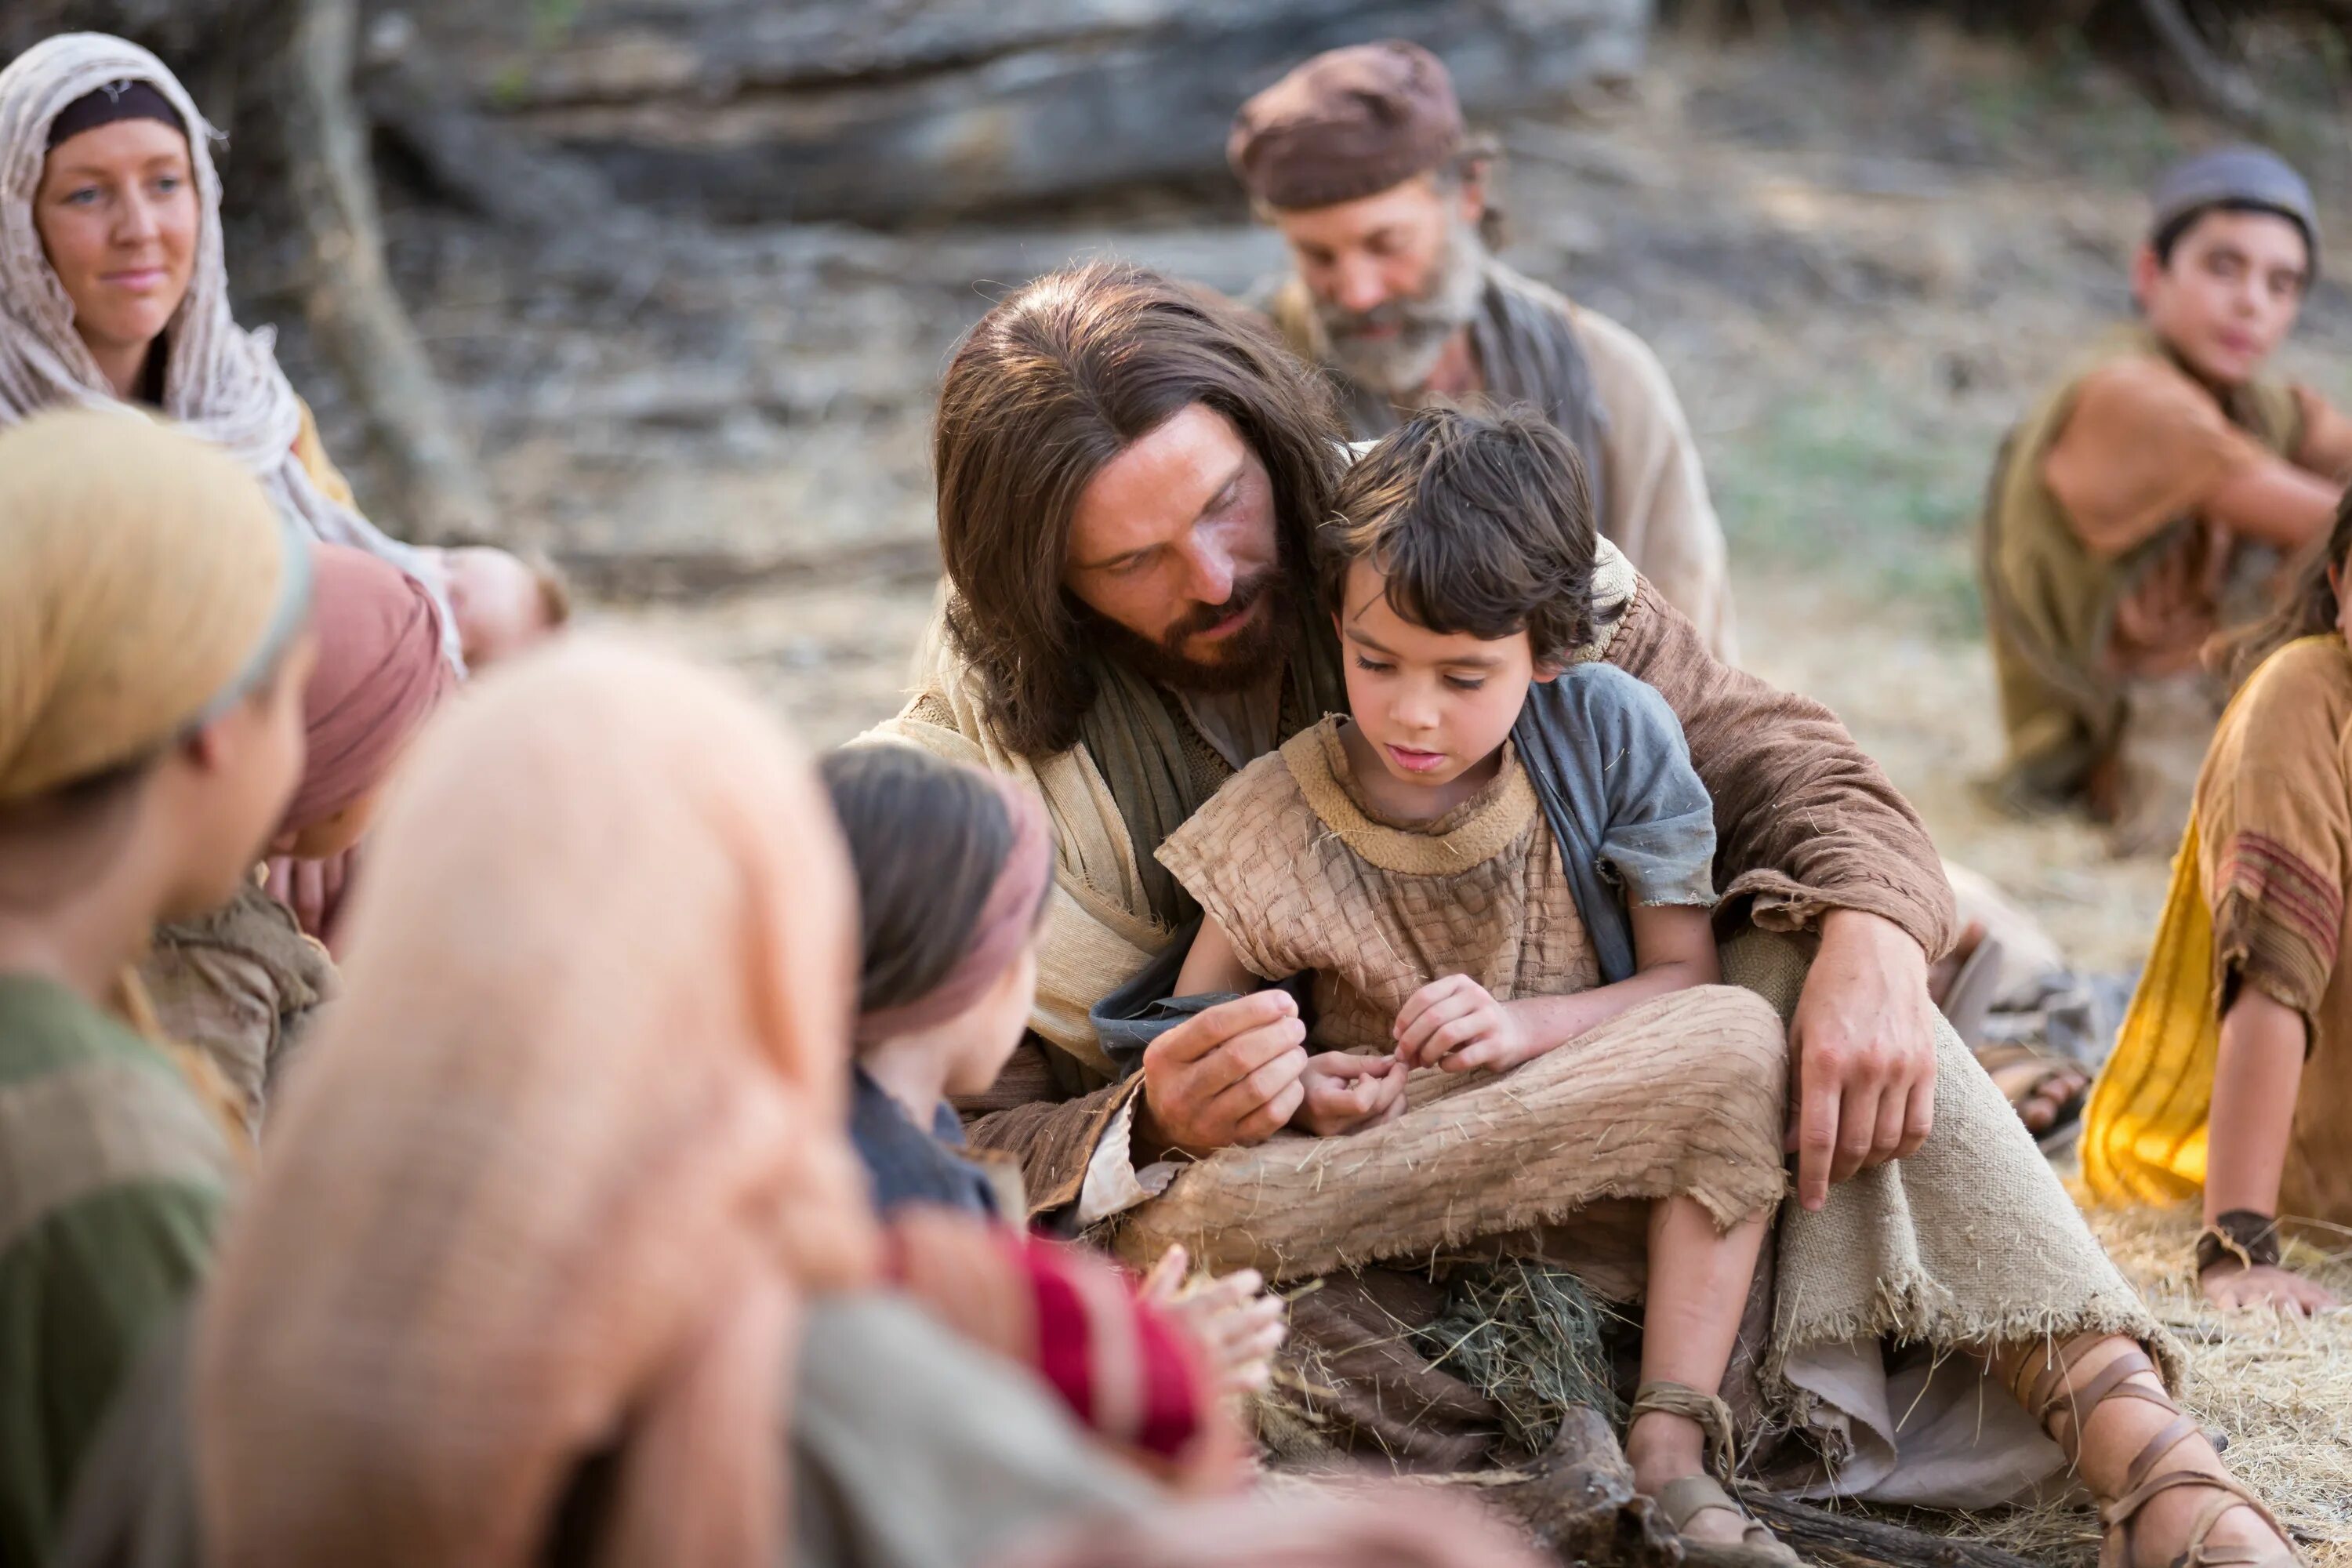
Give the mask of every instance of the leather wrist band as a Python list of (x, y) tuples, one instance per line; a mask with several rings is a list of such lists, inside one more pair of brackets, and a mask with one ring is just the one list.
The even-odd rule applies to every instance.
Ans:
[(2225, 1259), (2234, 1259), (2245, 1268), (2278, 1266), (2282, 1254), (2275, 1218), (2255, 1211), (2240, 1209), (2223, 1213), (2196, 1238), (2196, 1268), (2200, 1278)]

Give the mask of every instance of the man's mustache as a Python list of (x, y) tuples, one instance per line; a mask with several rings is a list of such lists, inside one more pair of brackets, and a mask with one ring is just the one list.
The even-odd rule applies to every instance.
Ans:
[(1324, 324), (1328, 332), (1334, 338), (1353, 338), (1381, 331), (1443, 327), (1449, 331), (1460, 323), (1451, 319), (1449, 311), (1434, 304), (1420, 300), (1392, 300), (1363, 311), (1351, 311), (1337, 307), (1327, 307)]
[(1279, 572), (1270, 568), (1254, 577), (1236, 584), (1225, 601), (1217, 605), (1196, 604), (1170, 626), (1160, 639), (1169, 650), (1179, 653), (1189, 639), (1212, 628), (1236, 615), (1254, 608), (1274, 584)]

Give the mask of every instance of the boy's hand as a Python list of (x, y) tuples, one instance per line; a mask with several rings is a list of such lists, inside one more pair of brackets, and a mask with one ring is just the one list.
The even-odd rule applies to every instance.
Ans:
[(1392, 1119), (1403, 1110), (1406, 1068), (1393, 1056), (1369, 1057), (1331, 1050), (1310, 1057), (1298, 1080), (1305, 1095), (1292, 1124), (1317, 1136), (1337, 1136), (1359, 1131)]
[(1397, 1059), (1407, 1068), (1435, 1066), (1450, 1073), (1477, 1069), (1502, 1071), (1540, 1053), (1542, 1047), (1531, 1038), (1509, 1006), (1496, 1000), (1485, 988), (1463, 974), (1441, 978), (1423, 986), (1403, 1004), (1393, 1026)]

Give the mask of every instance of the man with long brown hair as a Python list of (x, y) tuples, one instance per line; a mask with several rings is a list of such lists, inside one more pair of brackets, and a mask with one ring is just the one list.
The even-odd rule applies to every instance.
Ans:
[[(1297, 1005), (1281, 987), (1185, 1008), (1123, 1076), (1093, 1011), (1173, 978), (1197, 915), (1152, 852), (1235, 771), (1343, 703), (1335, 627), (1315, 601), (1307, 549), (1348, 455), (1318, 380), (1241, 311), (1137, 268), (1101, 264), (1038, 279), (996, 305), (959, 348), (946, 374), (934, 446), (941, 538), (951, 591), (903, 712), (876, 733), (1023, 777), (1041, 791), (1057, 831), (1056, 881), (1042, 937), (1033, 1036), (986, 1100), (967, 1105), (973, 1142), (1019, 1153), (1039, 1215), (1090, 1225), (1151, 1204), (1132, 1225), (1248, 1183), (1222, 1185), (1310, 1094)], [(1926, 963), (1951, 941), (1952, 897), (1920, 821), (1829, 711), (1714, 660), (1691, 626), (1601, 540), (1592, 571), (1591, 639), (1570, 658), (1611, 661), (1657, 689), (1675, 712), (1716, 810), (1720, 928), (1759, 927), (1726, 945), (1725, 977), (1766, 995), (1790, 1024), (1800, 1211), (1786, 1217), (1768, 1365), (1792, 1410), (1837, 1408), (1838, 1490), (1919, 1497), (1906, 1478), (1933, 1472), (1947, 1501), (1994, 1502), (2071, 1458), (2123, 1531), (2139, 1516), (2166, 1538), (2270, 1543), (2243, 1508), (2199, 1518), (2205, 1490), (2243, 1491), (2188, 1436), (2135, 1338), (2170, 1361), (2165, 1332), (2105, 1258), (2029, 1138), (1928, 1002)], [(1434, 1313), (1426, 1281), (1395, 1270), (1341, 1271), (1293, 1304), (1293, 1340), (1317, 1355), (1346, 1442), (1410, 1445), (1422, 1463), (1471, 1463), (1494, 1444), (1494, 1405), (1412, 1351), (1391, 1312)], [(1510, 1171), (1490, 1171), (1465, 1134), (1428, 1169), (1452, 1236), (1474, 1237)], [(1892, 1404), (1880, 1340), (1932, 1347), (1953, 1372)], [(2039, 1446), (2015, 1415), (1970, 1416), (1989, 1368), (2061, 1428), (2059, 1448)], [(1211, 1200), (1202, 1250), (1250, 1245), (1250, 1208)], [(2143, 1489), (2145, 1450), (2178, 1467)], [(1167, 1154), (1201, 1162), (1180, 1178)]]
[[(1349, 457), (1325, 384), (1240, 310), (1142, 269), (1101, 263), (1038, 279), (1003, 300), (967, 336), (945, 375), (934, 446), (942, 553), (952, 589), (908, 707), (882, 732), (1034, 779), (1053, 808), (1060, 840), (1060, 887), (1049, 912), (1028, 1078), (1042, 1092), (976, 1131), (980, 1140), (1023, 1150), (1034, 1196), (1049, 1210), (1076, 1205), (1106, 1128), (1129, 1117), (1145, 1161), (1168, 1148), (1209, 1149), (1265, 1138), (1295, 1110), (1300, 1027), (1279, 992), (1209, 1011), (1155, 1044), (1141, 1074), (1117, 1088), (1088, 1010), (1142, 970), (1198, 913), (1152, 852), (1236, 770), (1345, 702), (1335, 636), (1312, 591), (1307, 543)], [(1804, 1082), (1800, 1196), (1818, 1205), (1832, 1181), (1915, 1149), (1932, 1122), (1934, 1028), (1924, 971), (1952, 938), (1950, 891), (1919, 819), (1826, 710), (1720, 664), (1685, 619), (1604, 542), (1587, 658), (1607, 658), (1658, 688), (1676, 710), (1717, 805), (1726, 903), (1761, 927), (1819, 934), (1822, 951), (1793, 1023)]]

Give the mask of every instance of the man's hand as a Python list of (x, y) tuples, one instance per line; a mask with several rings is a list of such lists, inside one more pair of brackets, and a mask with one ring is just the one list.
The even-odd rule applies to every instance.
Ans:
[(1306, 1030), (1289, 994), (1268, 989), (1210, 1007), (1166, 1031), (1145, 1049), (1142, 1069), (1145, 1084), (1138, 1107), (1134, 1134), (1139, 1164), (1175, 1149), (1200, 1155), (1224, 1147), (1259, 1142), (1290, 1121), (1305, 1098), (1299, 1079), (1309, 1058), (1302, 1047)]
[(1401, 1009), (1392, 1029), (1397, 1058), (1408, 1068), (1434, 1066), (1451, 1073), (1477, 1069), (1506, 1070), (1538, 1052), (1508, 1005), (1498, 1002), (1482, 985), (1458, 973), (1433, 981), (1412, 994)]
[(1839, 910), (1824, 920), (1819, 953), (1806, 979), (1791, 1025), (1794, 1110), (1787, 1146), (1798, 1155), (1798, 1198), (1804, 1209), (1819, 1210), (1831, 1184), (1850, 1179), (1857, 1171), (1915, 1152), (1931, 1131), (1936, 1072), (1934, 1008), (1927, 993), (1926, 956), (1917, 942), (1892, 922), (1861, 911)]
[(1408, 1070), (1395, 1056), (1364, 1056), (1328, 1050), (1310, 1057), (1300, 1079), (1305, 1099), (1292, 1124), (1317, 1136), (1335, 1136), (1356, 1132), (1394, 1119), (1402, 1113)]

